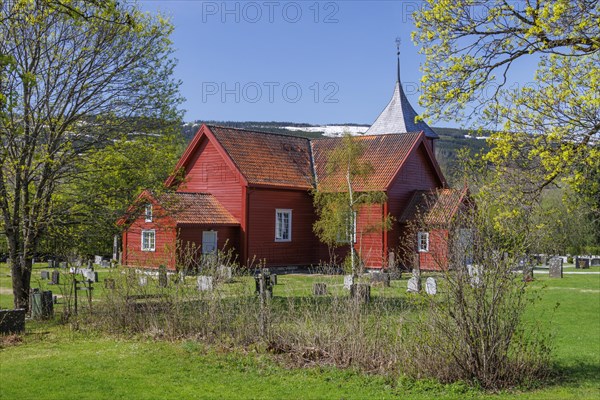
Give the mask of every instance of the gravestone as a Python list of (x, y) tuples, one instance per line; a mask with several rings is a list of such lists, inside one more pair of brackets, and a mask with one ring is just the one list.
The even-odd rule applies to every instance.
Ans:
[(350, 290), (353, 283), (353, 276), (351, 275), (345, 275), (344, 278), (344, 289)]
[(54, 268), (54, 260), (50, 259), (48, 261), (48, 268)]
[(384, 286), (389, 287), (390, 285), (390, 276), (388, 273), (376, 272), (378, 273), (374, 273), (370, 274), (371, 282), (374, 283), (380, 283)]
[(25, 332), (25, 321), (26, 309), (15, 309), (13, 310), (0, 310), (0, 334), (17, 334)]
[(99, 265), (103, 262), (102, 261), (103, 257), (99, 255), (95, 255), (94, 258), (94, 264)]
[(425, 284), (425, 290), (427, 294), (432, 295), (436, 295), (437, 293), (437, 284), (436, 280), (432, 277), (428, 277)]
[(82, 275), (83, 275), (86, 281), (90, 281), (95, 283), (98, 282), (98, 274), (97, 272), (90, 269), (83, 269), (82, 271)]
[(50, 275), (49, 271), (41, 271), (41, 279), (44, 280), (48, 280), (50, 276)]
[(199, 291), (209, 291), (213, 290), (213, 278), (212, 276), (200, 275), (197, 279), (197, 286)]
[(408, 280), (407, 285), (407, 292), (412, 293), (419, 293), (420, 289), (420, 279), (413, 276)]
[(103, 260), (100, 262), (100, 266), (104, 268), (109, 268), (110, 266), (110, 261), (108, 260)]
[(558, 257), (553, 257), (555, 258), (550, 259), (549, 268), (549, 277), (552, 278), (562, 278), (563, 276), (563, 262), (562, 258)]
[(158, 283), (159, 287), (167, 287), (168, 283), (168, 279), (166, 269), (166, 267), (162, 266), (159, 267), (158, 278)]
[(115, 289), (115, 280), (112, 278), (106, 278), (104, 281), (104, 287), (107, 289)]
[(467, 267), (468, 274), (470, 278), (470, 285), (473, 287), (477, 287), (481, 285), (482, 281), (482, 268), (478, 266), (469, 264)]
[(580, 258), (578, 257), (576, 261), (576, 268), (583, 269), (589, 269), (590, 265), (590, 259), (588, 258)]
[(232, 280), (232, 268), (224, 265), (220, 265), (217, 269), (217, 273), (218, 279), (228, 282)]
[(595, 266), (600, 266), (600, 258), (598, 257), (593, 257), (595, 258), (591, 258), (590, 262), (590, 266), (594, 267)]
[(419, 293), (421, 289), (421, 273), (419, 269), (415, 267), (412, 271), (412, 276), (409, 280), (407, 284), (407, 292), (414, 293)]
[(51, 284), (55, 285), (59, 285), (59, 280), (60, 274), (58, 270), (54, 270), (52, 271), (51, 280)]
[(143, 276), (139, 276), (138, 282), (139, 286), (143, 286), (141, 287), (147, 286), (147, 276), (145, 275), (141, 275)]
[(316, 296), (322, 296), (327, 295), (327, 287), (326, 283), (314, 283), (313, 286), (313, 295)]
[(363, 303), (368, 303), (370, 300), (370, 290), (371, 288), (369, 284), (363, 283), (352, 284), (350, 290), (350, 296), (358, 302)]
[(59, 267), (60, 265), (60, 268), (66, 269), (67, 267), (67, 262), (60, 262)]
[(276, 274), (271, 274), (270, 277), (270, 282), (271, 286), (276, 285), (277, 285), (277, 281), (278, 277)]

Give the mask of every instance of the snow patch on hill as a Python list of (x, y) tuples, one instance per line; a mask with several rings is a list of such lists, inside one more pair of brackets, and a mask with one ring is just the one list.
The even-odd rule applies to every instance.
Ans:
[(342, 125), (341, 125), (325, 125), (321, 126), (299, 127), (291, 126), (287, 126), (281, 127), (290, 131), (318, 132), (323, 132), (323, 136), (336, 137), (342, 136), (346, 131), (352, 135), (361, 135), (365, 133), (369, 128), (369, 126)]

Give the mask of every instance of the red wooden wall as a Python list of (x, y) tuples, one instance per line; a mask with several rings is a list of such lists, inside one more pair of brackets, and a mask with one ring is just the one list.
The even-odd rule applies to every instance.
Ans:
[[(248, 228), (247, 232), (248, 248), (248, 258), (266, 259), (268, 266), (306, 265), (319, 263), (319, 243), (312, 230), (315, 216), (311, 194), (306, 191), (275, 189), (249, 188), (248, 193)], [(275, 217), (276, 209), (292, 209), (292, 233), (290, 242), (275, 242)]]
[(391, 230), (387, 232), (389, 251), (396, 251), (400, 243), (400, 236), (402, 233), (402, 228), (399, 220), (403, 213), (415, 190), (428, 190), (441, 187), (442, 183), (437, 176), (435, 169), (431, 163), (423, 143), (419, 149), (411, 154), (402, 169), (388, 189), (388, 211), (395, 219)]
[[(175, 269), (176, 238), (175, 225), (173, 220), (169, 217), (156, 217), (156, 215), (160, 215), (163, 211), (160, 206), (154, 202), (153, 205), (153, 213), (155, 216), (152, 222), (145, 222), (145, 216), (141, 215), (131, 224), (123, 234), (123, 257), (122, 262), (124, 265), (133, 266), (144, 268), (157, 268), (161, 265), (165, 265), (170, 269)], [(141, 251), (141, 234), (143, 230), (150, 230), (155, 229), (155, 251)]]
[(212, 143), (205, 137), (197, 150), (193, 156), (187, 168), (185, 181), (176, 189), (180, 192), (209, 193), (216, 197), (223, 206), (242, 224), (242, 184), (240, 176), (238, 172), (231, 169), (227, 164), (213, 143)]
[(448, 232), (449, 231), (445, 229), (436, 229), (429, 232), (429, 252), (419, 252), (420, 269), (432, 271), (437, 270), (445, 270), (447, 267)]

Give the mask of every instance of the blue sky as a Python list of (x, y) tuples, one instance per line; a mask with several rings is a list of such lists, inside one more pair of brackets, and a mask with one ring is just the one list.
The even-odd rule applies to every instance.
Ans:
[[(287, 121), (317, 124), (346, 123), (372, 123), (387, 103), (393, 91), (396, 70), (395, 37), (401, 37), (401, 77), (408, 97), (418, 113), (423, 110), (418, 104), (420, 73), (419, 68), (424, 59), (410, 40), (410, 33), (414, 28), (411, 14), (420, 1), (203, 1), (159, 1), (143, 0), (139, 2), (143, 10), (154, 12), (158, 10), (170, 18), (176, 29), (172, 37), (178, 61), (176, 77), (182, 80), (182, 93), (186, 100), (183, 106), (186, 111), (185, 120)], [(460, 126), (456, 123), (429, 121), (433, 126)]]

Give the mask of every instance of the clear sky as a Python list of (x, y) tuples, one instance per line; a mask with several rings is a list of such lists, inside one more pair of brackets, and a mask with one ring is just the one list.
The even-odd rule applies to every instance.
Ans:
[[(419, 68), (424, 59), (410, 40), (410, 33), (414, 28), (410, 13), (421, 5), (418, 1), (175, 1), (143, 0), (139, 2), (143, 10), (153, 12), (159, 10), (170, 18), (176, 29), (172, 37), (178, 62), (175, 76), (183, 82), (181, 90), (184, 97), (185, 120), (286, 121), (317, 124), (350, 123), (371, 124), (391, 98), (396, 77), (396, 58), (395, 37), (401, 37), (401, 76), (405, 91), (414, 108), (420, 113), (422, 109), (418, 104), (420, 73)], [(455, 123), (428, 121), (435, 126), (459, 126)]]

